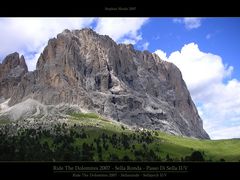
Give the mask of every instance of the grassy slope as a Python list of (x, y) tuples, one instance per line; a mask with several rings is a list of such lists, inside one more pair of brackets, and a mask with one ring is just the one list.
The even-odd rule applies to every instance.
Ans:
[[(123, 129), (121, 125), (101, 117), (93, 113), (89, 113), (85, 114), (81, 113), (70, 113), (71, 119), (70, 118), (71, 123), (76, 124), (83, 126), (88, 136), (88, 138), (84, 139), (79, 138), (75, 140), (75, 146), (79, 146), (83, 144), (85, 142), (89, 144), (93, 142), (95, 138), (97, 138), (103, 134), (101, 133), (104, 133), (111, 136), (111, 135), (115, 133), (119, 135), (122, 133), (126, 134), (130, 134), (133, 132), (125, 127), (123, 131)], [(113, 148), (111, 144), (109, 144), (109, 148), (108, 151), (103, 151), (103, 159), (107, 159), (107, 156), (110, 154), (107, 152), (113, 152), (119, 156), (121, 158), (125, 155), (129, 155), (130, 158), (133, 158), (132, 153), (128, 152), (128, 150), (119, 149)], [(94, 160), (99, 160), (96, 154)], [(96, 145), (95, 148), (97, 149)]]
[[(154, 138), (154, 140), (152, 143), (148, 144), (148, 148), (152, 150), (162, 157), (164, 157), (168, 154), (173, 158), (179, 159), (188, 155), (197, 150), (203, 152), (205, 160), (219, 161), (222, 158), (227, 161), (240, 161), (240, 140), (235, 139), (225, 140), (201, 140), (184, 137), (171, 135), (158, 131), (149, 131)], [(82, 144), (84, 141), (89, 143), (93, 141), (93, 139), (97, 137), (104, 132), (105, 133), (111, 135), (114, 133), (119, 134), (123, 133), (129, 135), (136, 133), (128, 128), (123, 128), (119, 123), (110, 121), (99, 116), (95, 114), (89, 113), (91, 114), (72, 113), (70, 118), (70, 122), (74, 124), (80, 124), (81, 126), (85, 126), (85, 129), (89, 137), (83, 141), (82, 139), (76, 139), (76, 145)], [(109, 151), (113, 150), (115, 153), (121, 157), (127, 154), (131, 157), (131, 153), (126, 150), (121, 149), (117, 150), (110, 146)], [(142, 146), (142, 144), (135, 141), (131, 142), (135, 145), (136, 149), (140, 149)], [(108, 155), (103, 152), (103, 158)], [(97, 156), (95, 159), (97, 160)]]
[(169, 135), (165, 133), (158, 133), (161, 135), (157, 136), (161, 139), (165, 140), (165, 142), (171, 144), (177, 148), (173, 150), (175, 152), (179, 152), (178, 148), (179, 150), (180, 148), (183, 153), (186, 149), (191, 149), (198, 150), (202, 152), (204, 151), (204, 153), (206, 157), (206, 159), (210, 159), (214, 161), (217, 161), (222, 158), (228, 161), (239, 161), (240, 159), (240, 140), (235, 139), (223, 140), (203, 140), (195, 139), (184, 137)]

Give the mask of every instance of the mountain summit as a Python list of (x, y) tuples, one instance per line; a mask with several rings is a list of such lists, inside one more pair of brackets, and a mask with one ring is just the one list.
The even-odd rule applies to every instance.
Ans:
[[(31, 99), (45, 105), (56, 105), (60, 104), (73, 105), (86, 110), (100, 114), (110, 119), (118, 121), (133, 127), (160, 130), (174, 134), (205, 139), (209, 139), (208, 134), (204, 131), (202, 121), (194, 104), (179, 69), (174, 64), (161, 60), (158, 56), (147, 51), (138, 51), (134, 49), (132, 45), (121, 44), (117, 44), (108, 36), (104, 35), (100, 35), (90, 29), (84, 29), (80, 30), (65, 30), (54, 38), (49, 40), (48, 44), (38, 59), (36, 70), (32, 72), (25, 73), (18, 85), (11, 94), (8, 106), (14, 106), (27, 100)], [(8, 96), (1, 94), (5, 99), (9, 98), (9, 94)]]
[(7, 99), (11, 97), (14, 91), (21, 79), (28, 71), (28, 69), (25, 60), (23, 56), (19, 57), (19, 54), (16, 52), (9, 55), (3, 60), (2, 65), (0, 62), (0, 99)]

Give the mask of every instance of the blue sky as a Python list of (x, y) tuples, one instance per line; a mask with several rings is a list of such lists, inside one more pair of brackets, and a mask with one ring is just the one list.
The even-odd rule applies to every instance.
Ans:
[(100, 34), (108, 35), (119, 43), (132, 43), (137, 50), (148, 50), (159, 55), (162, 59), (176, 64), (180, 69), (193, 99), (203, 120), (204, 127), (211, 137), (213, 139), (240, 138), (240, 63), (239, 59), (240, 55), (240, 18), (208, 18), (203, 18), (0, 18), (0, 61), (8, 54), (16, 51), (24, 55), (30, 70), (34, 70), (37, 61), (40, 54), (47, 43), (48, 39), (54, 37), (65, 29), (80, 29), (84, 27), (91, 27)]
[[(238, 67), (239, 63), (240, 47), (240, 18), (201, 18), (201, 25), (197, 28), (187, 29), (184, 24), (180, 23), (173, 23), (173, 18), (153, 18), (141, 29), (143, 36), (143, 38), (150, 41), (149, 49), (152, 53), (157, 49), (163, 49), (168, 55), (172, 52), (181, 49), (182, 45), (194, 42), (198, 44), (200, 49), (205, 52), (210, 52), (219, 55), (223, 58), (224, 62), (230, 64), (234, 67)], [(232, 75), (239, 77), (240, 73), (240, 69), (235, 69)]]

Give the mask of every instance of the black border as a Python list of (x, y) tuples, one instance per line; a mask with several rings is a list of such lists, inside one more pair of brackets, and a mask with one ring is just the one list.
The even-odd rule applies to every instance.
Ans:
[[(111, 177), (122, 177), (121, 174), (139, 174), (140, 179), (145, 174), (149, 173), (156, 174), (160, 174), (157, 178), (161, 177), (167, 178), (178, 177), (183, 178), (187, 177), (208, 178), (217, 178), (240, 177), (240, 163), (236, 162), (0, 162), (0, 177), (5, 177), (9, 178), (16, 177), (18, 178), (23, 177), (35, 178), (52, 177), (57, 178), (61, 177), (74, 178), (73, 174), (79, 174), (83, 173), (88, 174), (92, 173), (99, 174), (114, 174), (116, 175)], [(110, 171), (107, 170), (103, 171), (81, 171), (66, 171), (64, 166), (76, 167), (74, 166), (83, 167), (91, 167), (110, 166)], [(115, 169), (115, 166), (121, 166), (126, 168), (127, 166), (142, 167), (142, 171), (130, 171), (124, 170), (120, 171)], [(156, 171), (145, 171), (146, 166), (157, 167), (165, 167), (165, 170), (163, 169)], [(183, 167), (187, 167), (187, 170), (176, 170), (179, 166)], [(56, 168), (63, 167), (63, 169), (54, 170), (55, 166)], [(104, 176), (105, 179), (108, 176)]]
[(213, 0), (215, 1), (205, 0), (180, 0), (182, 1), (176, 0), (64, 0), (58, 1), (48, 0), (28, 1), (5, 1), (3, 6), (1, 6), (0, 17), (227, 17), (236, 17), (240, 16), (238, 1), (234, 0), (222, 1)]

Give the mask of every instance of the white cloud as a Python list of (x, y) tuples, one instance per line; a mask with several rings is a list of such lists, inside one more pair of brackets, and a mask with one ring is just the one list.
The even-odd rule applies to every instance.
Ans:
[(240, 126), (237, 126), (233, 127), (226, 128), (215, 130), (213, 128), (212, 135), (213, 137), (214, 135), (215, 139), (222, 139), (235, 138), (239, 138), (240, 136)]
[[(231, 131), (229, 129), (233, 130), (240, 126), (240, 81), (236, 79), (230, 79), (234, 67), (230, 66), (224, 65), (220, 56), (209, 53), (203, 52), (199, 49), (197, 44), (193, 43), (189, 43), (191, 44), (184, 45), (180, 51), (176, 51), (171, 53), (169, 57), (166, 57), (166, 53), (161, 50), (157, 50), (155, 53), (159, 55), (161, 58), (171, 62), (177, 65), (181, 71), (184, 79), (187, 85), (193, 99), (196, 104), (204, 123), (204, 127), (213, 139), (224, 138), (231, 138), (240, 137), (240, 133), (226, 133)], [(227, 83), (224, 83), (224, 80), (227, 80)], [(224, 136), (222, 135), (224, 132)]]
[(143, 24), (147, 22), (148, 18), (0, 18), (0, 50), (0, 61), (7, 55), (13, 52), (18, 52), (24, 55), (28, 66), (30, 70), (34, 70), (36, 65), (37, 60), (44, 47), (45, 47), (49, 39), (54, 37), (65, 29), (80, 29), (84, 27), (92, 27), (96, 21), (96, 30), (101, 34), (106, 34), (110, 35), (113, 39), (119, 42), (129, 43), (134, 44), (143, 38), (142, 37), (139, 31)]
[(180, 52), (176, 51), (170, 54), (169, 58), (164, 57), (164, 59), (168, 59), (167, 60), (172, 62), (178, 66), (181, 70), (183, 74), (183, 76), (187, 84), (189, 89), (195, 94), (200, 90), (202, 91), (206, 86), (207, 85), (219, 82), (226, 76), (229, 75), (229, 71), (231, 71), (232, 67), (226, 67), (222, 64), (222, 60), (221, 57), (210, 53), (205, 53), (200, 51), (197, 44), (191, 43), (190, 44), (184, 45)]
[(161, 59), (166, 61), (168, 59), (165, 52), (159, 49), (155, 51), (155, 52)]
[(207, 34), (206, 37), (206, 39), (209, 39), (213, 36), (211, 34)]
[(120, 43), (126, 42), (131, 42), (131, 44), (134, 44), (143, 38), (139, 32), (140, 28), (148, 21), (148, 18), (99, 18), (97, 21), (97, 25), (95, 29), (98, 33), (103, 34), (109, 35), (112, 39)]
[(137, 46), (138, 49), (142, 51), (147, 50), (148, 50), (148, 48), (150, 44), (149, 42), (140, 41)]
[(150, 44), (149, 42), (145, 42), (143, 45), (143, 49), (146, 50), (147, 50)]
[(135, 45), (136, 44), (135, 40), (129, 39), (125, 39), (121, 42), (124, 44), (130, 44)]
[(201, 18), (197, 18), (191, 17), (189, 18), (184, 18), (182, 19), (178, 18), (174, 18), (173, 21), (175, 23), (179, 23), (184, 24), (186, 29), (190, 30), (192, 29), (196, 29), (200, 27), (201, 25)]
[(32, 58), (28, 59), (26, 58), (30, 70), (34, 70), (34, 64), (36, 61), (36, 57), (47, 43), (48, 40), (64, 30), (65, 28), (72, 29), (78, 29), (83, 27), (88, 26), (94, 21), (94, 18), (0, 18), (0, 40), (1, 38), (0, 47), (1, 51), (0, 58), (2, 59), (8, 54), (16, 51), (22, 53), (26, 57), (30, 57), (30, 53)]
[(41, 53), (42, 53), (45, 46), (43, 46), (43, 47), (39, 49), (39, 51), (33, 54), (25, 53), (20, 51), (20, 54), (23, 54), (25, 58), (28, 68), (29, 71), (32, 71), (36, 69), (36, 66), (38, 59), (39, 58)]
[(183, 22), (184, 22), (186, 30), (187, 29), (195, 29), (200, 27), (201, 25), (201, 18), (184, 18)]
[(173, 21), (175, 23), (182, 23), (182, 19), (178, 18), (174, 18)]

